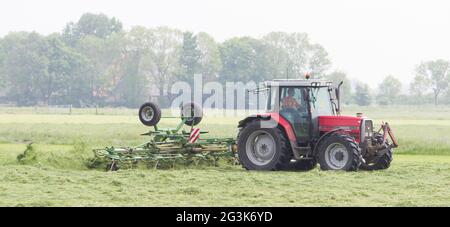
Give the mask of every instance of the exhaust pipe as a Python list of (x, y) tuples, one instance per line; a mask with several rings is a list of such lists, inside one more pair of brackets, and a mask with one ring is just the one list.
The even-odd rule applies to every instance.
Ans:
[(336, 90), (336, 96), (338, 103), (338, 115), (341, 115), (341, 108), (340, 93), (340, 89), (344, 82), (342, 81), (341, 81), (338, 86)]

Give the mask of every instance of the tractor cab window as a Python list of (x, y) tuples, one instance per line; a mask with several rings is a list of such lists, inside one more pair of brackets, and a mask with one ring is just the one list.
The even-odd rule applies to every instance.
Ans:
[(331, 98), (330, 93), (326, 87), (322, 87), (320, 88), (311, 88), (310, 90), (311, 104), (311, 109), (313, 113), (313, 115), (318, 116), (328, 116), (335, 115), (333, 109), (331, 102)]
[(276, 100), (278, 96), (277, 94), (278, 90), (277, 88), (270, 88), (269, 91), (269, 97), (267, 99), (267, 111), (275, 111), (276, 109)]
[(280, 100), (280, 110), (286, 110), (288, 111), (289, 109), (294, 110), (297, 112), (303, 113), (307, 112), (306, 97), (307, 94), (305, 89), (304, 88), (296, 87), (286, 87), (281, 89)]
[(308, 139), (309, 121), (309, 116), (307, 98), (308, 94), (306, 88), (302, 87), (280, 87), (280, 94), (279, 105), (280, 115), (290, 122), (294, 129), (296, 135), (299, 141), (305, 141)]

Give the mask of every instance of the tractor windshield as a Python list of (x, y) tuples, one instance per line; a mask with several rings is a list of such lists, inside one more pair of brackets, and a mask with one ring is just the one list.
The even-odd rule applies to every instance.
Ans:
[(332, 99), (329, 92), (327, 87), (316, 87), (310, 89), (311, 107), (312, 113), (316, 116), (326, 116), (335, 115), (335, 113), (332, 106)]

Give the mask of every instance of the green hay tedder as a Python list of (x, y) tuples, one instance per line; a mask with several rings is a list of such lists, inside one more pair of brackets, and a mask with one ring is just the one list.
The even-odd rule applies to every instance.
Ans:
[[(149, 132), (141, 135), (151, 137), (148, 141), (137, 146), (131, 147), (108, 147), (101, 149), (93, 149), (96, 160), (108, 161), (107, 169), (113, 171), (117, 170), (122, 166), (129, 166), (141, 162), (154, 163), (157, 168), (159, 161), (172, 161), (183, 160), (197, 164), (202, 160), (211, 161), (215, 166), (219, 158), (225, 157), (231, 160), (236, 160), (236, 140), (233, 138), (210, 138), (206, 139), (200, 138), (200, 135), (209, 133), (194, 127), (200, 123), (202, 119), (202, 111), (200, 107), (193, 103), (187, 103), (181, 107), (181, 117), (161, 117), (161, 109), (154, 103), (149, 102), (142, 105), (139, 111), (139, 118), (142, 123), (147, 126), (154, 127)], [(173, 128), (167, 129), (158, 128), (158, 124), (161, 118), (179, 118), (180, 122)]]

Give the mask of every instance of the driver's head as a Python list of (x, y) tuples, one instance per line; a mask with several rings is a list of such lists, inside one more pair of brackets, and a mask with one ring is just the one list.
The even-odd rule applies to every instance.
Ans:
[(295, 89), (293, 88), (289, 88), (288, 91), (288, 96), (293, 97), (295, 94)]

